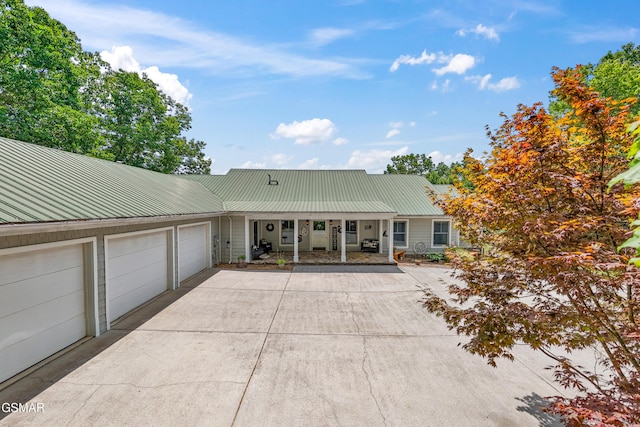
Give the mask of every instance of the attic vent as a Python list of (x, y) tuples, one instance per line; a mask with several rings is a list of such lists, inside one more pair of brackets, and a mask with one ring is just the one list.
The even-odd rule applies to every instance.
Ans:
[(279, 184), (277, 180), (273, 180), (272, 181), (271, 176), (272, 175), (268, 174), (268, 179), (269, 177), (268, 184), (269, 185), (277, 185)]

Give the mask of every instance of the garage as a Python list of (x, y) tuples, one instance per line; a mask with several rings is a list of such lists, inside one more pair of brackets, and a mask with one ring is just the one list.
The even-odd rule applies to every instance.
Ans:
[(210, 266), (210, 228), (209, 223), (200, 223), (198, 224), (178, 226), (178, 258), (179, 282), (197, 273)]
[(147, 231), (105, 236), (105, 266), (108, 324), (130, 311), (167, 290), (173, 287), (173, 273), (172, 228), (164, 228)]
[(0, 343), (0, 383), (62, 349), (85, 337), (89, 331), (95, 329), (95, 323), (88, 328), (88, 321), (95, 307), (87, 307), (87, 302), (92, 300), (88, 295), (94, 295), (92, 288), (96, 275), (92, 270), (95, 239), (86, 239), (50, 244), (34, 245), (0, 250)]

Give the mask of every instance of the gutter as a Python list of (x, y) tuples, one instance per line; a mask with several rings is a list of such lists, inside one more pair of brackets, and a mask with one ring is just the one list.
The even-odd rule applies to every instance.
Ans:
[(232, 217), (230, 216), (228, 216), (229, 222), (229, 264), (232, 264), (233, 257), (232, 254), (232, 240), (233, 242), (232, 235)]
[(68, 231), (101, 228), (107, 227), (157, 223), (184, 220), (208, 218), (224, 215), (225, 212), (212, 212), (208, 213), (175, 215), (170, 215), (147, 217), (95, 219), (62, 221), (19, 223), (0, 224), (0, 236), (19, 235)]

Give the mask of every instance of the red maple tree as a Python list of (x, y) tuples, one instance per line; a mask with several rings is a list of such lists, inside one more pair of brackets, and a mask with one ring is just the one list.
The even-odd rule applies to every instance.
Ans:
[[(424, 305), (429, 311), (441, 315), (451, 328), (471, 339), (463, 348), (486, 358), (492, 366), (499, 357), (513, 359), (511, 351), (515, 343), (524, 343), (553, 360), (555, 378), (558, 383), (577, 392), (574, 398), (554, 397), (548, 410), (561, 415), (568, 425), (632, 425), (640, 422), (640, 331), (637, 321), (640, 269), (628, 264), (632, 251), (617, 249), (629, 236), (631, 222), (638, 217), (639, 189), (618, 184), (608, 189), (608, 182), (627, 168), (626, 154), (633, 139), (626, 131), (632, 100), (617, 101), (603, 97), (584, 82), (579, 68), (565, 70), (553, 69), (554, 96), (571, 106), (562, 116), (551, 115), (540, 103), (530, 106), (520, 105), (512, 117), (504, 116), (504, 123), (494, 132), (489, 132), (492, 150), (484, 159), (477, 159), (466, 153), (464, 174), (471, 186), (456, 185), (456, 193), (437, 200), (443, 210), (452, 217), (468, 243), (485, 251), (482, 257), (472, 258), (452, 250), (454, 274), (463, 283), (449, 287), (450, 301), (425, 290)], [(598, 355), (598, 369), (588, 369), (573, 362), (570, 357), (572, 351), (595, 348)]]

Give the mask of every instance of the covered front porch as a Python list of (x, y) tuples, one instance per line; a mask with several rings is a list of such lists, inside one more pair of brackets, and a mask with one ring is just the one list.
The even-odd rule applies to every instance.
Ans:
[(389, 213), (349, 214), (331, 212), (312, 214), (308, 213), (271, 215), (246, 215), (245, 220), (245, 253), (247, 262), (258, 263), (277, 263), (277, 259), (284, 259), (286, 263), (323, 264), (342, 263), (365, 264), (387, 264), (394, 263), (393, 254), (393, 217)]

